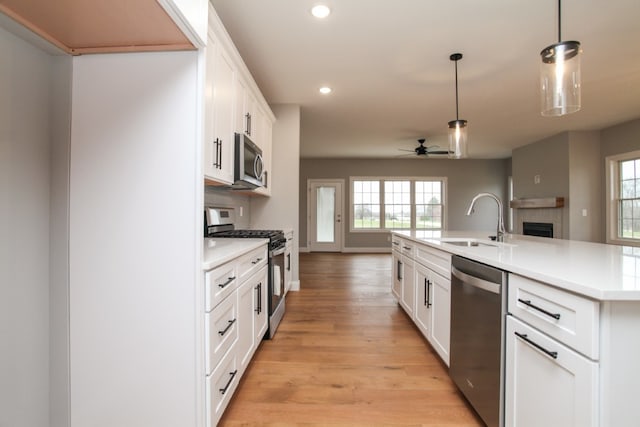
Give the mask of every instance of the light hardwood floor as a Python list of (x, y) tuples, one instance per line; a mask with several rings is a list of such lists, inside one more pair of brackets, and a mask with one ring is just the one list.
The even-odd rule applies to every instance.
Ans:
[(401, 426), (482, 426), (481, 422), (465, 402), (448, 376), (446, 367), (399, 306), (390, 292), (391, 272), (391, 257), (386, 254), (337, 254), (315, 253), (300, 255), (301, 291), (287, 293), (286, 313), (273, 341), (263, 341), (256, 353), (219, 425), (224, 426)]

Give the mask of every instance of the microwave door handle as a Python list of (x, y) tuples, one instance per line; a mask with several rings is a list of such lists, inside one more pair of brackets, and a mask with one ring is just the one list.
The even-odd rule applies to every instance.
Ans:
[(263, 168), (263, 164), (261, 155), (257, 154), (254, 160), (254, 174), (258, 180), (262, 178)]

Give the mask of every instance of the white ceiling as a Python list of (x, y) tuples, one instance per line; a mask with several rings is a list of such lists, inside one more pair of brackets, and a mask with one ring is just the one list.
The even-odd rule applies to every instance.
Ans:
[[(446, 149), (447, 122), (455, 119), (454, 63), (448, 59), (451, 53), (460, 52), (465, 56), (458, 64), (460, 118), (469, 121), (470, 158), (505, 158), (510, 156), (512, 149), (567, 130), (596, 130), (640, 117), (640, 0), (563, 0), (562, 5), (562, 40), (579, 40), (582, 45), (582, 111), (559, 118), (545, 118), (540, 115), (538, 86), (540, 50), (557, 41), (557, 1), (553, 0), (256, 0), (211, 0), (269, 104), (291, 103), (301, 105), (301, 157), (393, 158), (403, 153), (399, 149), (413, 149), (419, 136), (427, 138), (427, 145), (437, 145)], [(311, 16), (310, 7), (321, 2), (331, 7), (333, 13), (322, 22)], [(318, 94), (318, 87), (330, 85), (334, 92), (328, 96)]]

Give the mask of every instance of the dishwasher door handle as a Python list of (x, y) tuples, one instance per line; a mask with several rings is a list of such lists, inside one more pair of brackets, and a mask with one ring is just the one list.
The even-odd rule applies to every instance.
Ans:
[(501, 288), (501, 284), (495, 283), (467, 274), (452, 266), (452, 275), (456, 277), (464, 283), (489, 292), (496, 294), (500, 294)]

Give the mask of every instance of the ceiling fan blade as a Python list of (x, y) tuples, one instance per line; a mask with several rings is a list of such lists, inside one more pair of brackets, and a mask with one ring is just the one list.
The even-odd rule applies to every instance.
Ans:
[(448, 151), (437, 150), (435, 151), (429, 151), (428, 154), (447, 154), (447, 155), (451, 153)]

